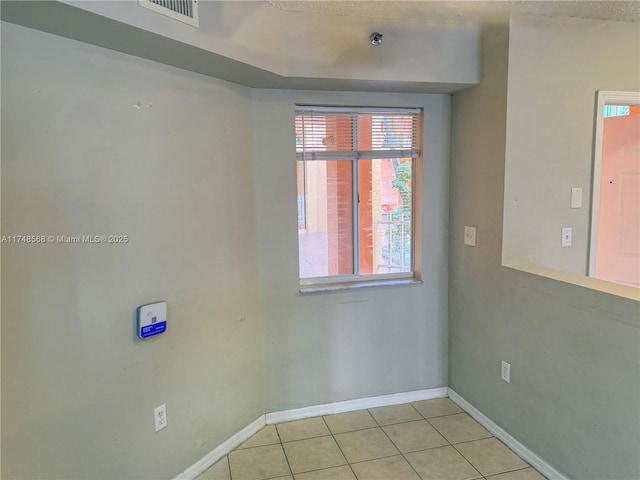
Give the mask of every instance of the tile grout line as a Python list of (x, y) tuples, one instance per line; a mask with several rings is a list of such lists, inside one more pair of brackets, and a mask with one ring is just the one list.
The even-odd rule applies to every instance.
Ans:
[[(380, 428), (387, 437), (396, 448), (404, 460), (410, 467), (415, 473), (419, 479), (423, 478), (417, 471), (411, 463), (406, 457), (405, 455), (395, 443), (389, 436), (382, 426), (378, 423), (377, 418), (376, 420), (374, 416), (374, 421), (379, 424)], [(417, 412), (420, 417), (423, 417), (411, 403), (408, 404)], [(372, 416), (373, 418), (373, 415), (369, 412)], [(407, 423), (409, 422), (405, 422), (403, 423)]]
[[(485, 475), (481, 472), (479, 470), (473, 463), (458, 450), (454, 444), (450, 445), (453, 447), (456, 452), (464, 458), (464, 460), (468, 462), (471, 466), (481, 477), (486, 479)], [(467, 442), (460, 442), (463, 443), (469, 443)], [(491, 437), (487, 437), (485, 438), (489, 438)]]
[[(292, 440), (284, 441), (280, 442), (282, 445), (301, 441), (314, 439), (321, 438), (329, 436), (331, 436), (331, 432), (328, 434), (318, 435)], [(318, 418), (316, 417), (310, 417), (313, 418)]]
[[(539, 474), (542, 475), (536, 469), (525, 460), (520, 457), (503, 442), (495, 436), (490, 434), (489, 436), (457, 443), (451, 445), (461, 456), (471, 464), (475, 470), (482, 475), (485, 479), (488, 477), (517, 471), (526, 469), (531, 468)], [(518, 468), (495, 473), (488, 475), (484, 475), (456, 446), (484, 440), (491, 438), (495, 439), (508, 449), (508, 451), (516, 455), (521, 460), (526, 463), (526, 467)]]
[[(451, 444), (447, 438), (429, 422), (427, 418), (420, 412), (411, 404), (411, 405), (418, 413), (431, 428), (433, 428), (451, 447)], [(403, 457), (416, 473), (421, 480), (423, 478), (415, 469), (413, 465), (409, 460), (403, 452)], [(433, 447), (436, 448), (440, 448), (438, 447)], [(416, 453), (414, 452), (409, 452), (412, 453)], [(443, 447), (445, 446), (447, 445), (443, 445)]]
[(326, 421), (325, 416), (321, 416), (334, 441), (350, 469), (356, 479), (357, 480), (358, 480), (358, 477), (353, 469), (351, 465), (351, 463), (347, 458), (340, 445), (337, 441), (333, 432)]
[[(484, 474), (482, 474), (476, 466), (460, 452), (452, 442), (448, 440), (442, 432), (434, 425), (426, 419), (425, 420), (444, 438), (448, 441), (450, 446), (469, 463), (474, 470), (483, 478), (485, 478)], [(476, 440), (470, 440), (465, 442), (459, 442), (459, 444), (472, 442)], [(463, 411), (453, 415), (456, 415), (462, 413), (467, 413)], [(491, 433), (489, 437), (482, 437), (485, 438), (490, 438), (492, 437)], [(434, 418), (442, 418), (440, 417), (431, 417)]]
[[(472, 442), (489, 438), (495, 438), (489, 431), (489, 436), (457, 443), (455, 444), (448, 440), (444, 434), (434, 425), (428, 420), (430, 419), (458, 415), (464, 413), (468, 413), (463, 410), (462, 411), (449, 414), (432, 416), (433, 417), (427, 417), (418, 411), (421, 416), (435, 431), (439, 433), (448, 444), (449, 445), (443, 445), (439, 447), (433, 447), (419, 450), (415, 452), (406, 452), (409, 453), (415, 453), (448, 446), (453, 447), (454, 450), (463, 457), (480, 476), (481, 478), (486, 480), (486, 476), (482, 473), (479, 470), (475, 465), (456, 448), (456, 445), (459, 445)], [(495, 475), (505, 473), (517, 470), (510, 470), (506, 472), (500, 472)], [(408, 459), (405, 458), (410, 465), (411, 464)], [(411, 405), (416, 410), (415, 406)], [(402, 455), (405, 456), (404, 452)], [(531, 467), (529, 466), (524, 468)]]
[(273, 425), (276, 432), (276, 434), (280, 443), (279, 444), (281, 448), (291, 475), (292, 479), (295, 479), (289, 460), (285, 450), (284, 447), (277, 425)]

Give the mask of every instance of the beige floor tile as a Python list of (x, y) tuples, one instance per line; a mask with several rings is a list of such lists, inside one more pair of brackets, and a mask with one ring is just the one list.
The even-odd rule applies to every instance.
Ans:
[(409, 404), (404, 404), (400, 405), (396, 405), (369, 409), (369, 411), (380, 425), (386, 425), (417, 420), (421, 420), (422, 418), (418, 412)]
[(261, 430), (255, 434), (248, 440), (238, 447), (238, 449), (248, 448), (252, 447), (270, 445), (279, 443), (280, 441), (275, 425), (268, 425)]
[(406, 460), (401, 455), (352, 464), (352, 467), (358, 478), (362, 480), (420, 480), (420, 478)]
[(277, 425), (277, 430), (283, 443), (286, 442), (312, 438), (331, 434), (321, 416), (307, 419), (283, 423)]
[(402, 453), (406, 453), (447, 445), (450, 443), (443, 437), (429, 424), (424, 420), (391, 425), (383, 427), (384, 430), (396, 446)]
[(526, 468), (526, 469), (509, 472), (487, 477), (488, 480), (545, 480), (545, 477), (532, 468)]
[(423, 480), (468, 480), (481, 477), (480, 473), (451, 446), (447, 446), (411, 453), (406, 455), (407, 459)]
[(380, 427), (377, 428), (362, 430), (335, 435), (336, 440), (349, 463), (358, 462), (395, 455), (399, 453), (397, 449), (385, 434)]
[(304, 472), (338, 466), (344, 465), (347, 463), (333, 437), (328, 436), (290, 442), (283, 444), (284, 449), (292, 471), (294, 475)]
[(295, 480), (357, 480), (349, 465), (336, 467), (308, 472), (295, 475)]
[(291, 474), (281, 445), (275, 445), (265, 446), (236, 450), (229, 454), (229, 460), (232, 479), (237, 480), (259, 480), (289, 475)]
[(367, 410), (358, 410), (360, 411), (349, 412), (325, 416), (324, 418), (331, 432), (335, 434), (358, 430), (375, 427), (377, 426), (375, 420)]
[(495, 438), (488, 438), (486, 439), (469, 442), (456, 445), (456, 449), (478, 470), (485, 476), (526, 468), (529, 465), (519, 457), (501, 442)]
[(459, 413), (464, 412), (460, 407), (448, 398), (437, 398), (439, 399), (434, 399), (415, 402), (412, 403), (413, 406), (423, 417), (428, 418)]
[(196, 480), (230, 480), (230, 474), (229, 469), (228, 458), (225, 456), (208, 469), (202, 474)]
[(437, 429), (447, 440), (453, 444), (475, 440), (492, 436), (491, 434), (466, 413), (461, 413), (442, 417), (430, 418), (429, 423)]

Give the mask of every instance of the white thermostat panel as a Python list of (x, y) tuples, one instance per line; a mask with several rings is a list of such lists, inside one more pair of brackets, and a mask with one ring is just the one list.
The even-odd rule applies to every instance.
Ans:
[(137, 309), (137, 333), (140, 338), (144, 339), (164, 333), (166, 331), (167, 319), (167, 306), (165, 301), (140, 306)]

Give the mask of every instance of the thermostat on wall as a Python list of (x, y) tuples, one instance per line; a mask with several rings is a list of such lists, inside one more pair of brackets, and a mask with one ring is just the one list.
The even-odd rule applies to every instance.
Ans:
[(162, 301), (137, 307), (137, 333), (140, 338), (144, 339), (164, 333), (166, 330), (167, 318), (167, 309), (166, 302)]

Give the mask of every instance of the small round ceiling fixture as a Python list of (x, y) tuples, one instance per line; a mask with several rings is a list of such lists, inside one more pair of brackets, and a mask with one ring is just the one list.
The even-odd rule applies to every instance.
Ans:
[(382, 41), (383, 34), (382, 34), (378, 32), (372, 32), (370, 36), (370, 43), (375, 46), (377, 46), (381, 45)]

